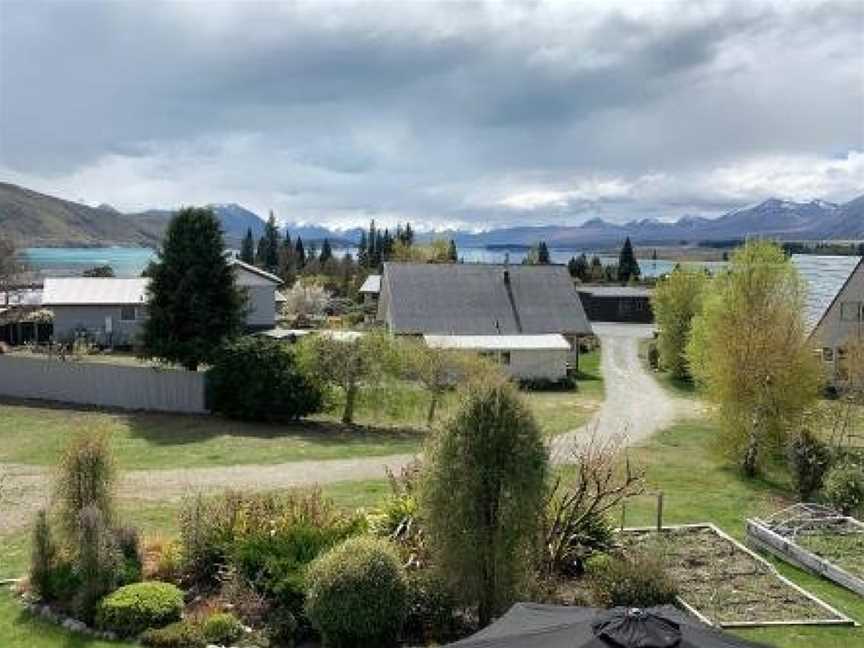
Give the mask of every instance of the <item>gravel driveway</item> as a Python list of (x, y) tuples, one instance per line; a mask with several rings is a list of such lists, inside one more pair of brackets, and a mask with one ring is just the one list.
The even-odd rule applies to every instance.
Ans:
[(601, 341), (601, 370), (604, 378), (605, 398), (599, 411), (591, 421), (580, 429), (556, 437), (552, 445), (552, 460), (556, 463), (567, 463), (577, 444), (593, 433), (600, 439), (607, 439), (615, 435), (625, 435), (629, 445), (636, 444), (672, 424), (675, 420), (693, 415), (695, 408), (694, 402), (677, 398), (661, 387), (651, 374), (646, 370), (638, 354), (640, 340), (653, 337), (653, 326), (636, 324), (592, 323), (592, 328)]
[[(551, 446), (552, 460), (556, 463), (568, 463), (576, 444), (592, 433), (604, 438), (625, 433), (630, 444), (636, 443), (693, 412), (693, 402), (675, 398), (662, 388), (644, 368), (638, 356), (639, 340), (651, 336), (653, 327), (640, 325), (595, 324), (594, 329), (602, 344), (602, 369), (605, 387), (605, 400), (598, 413), (586, 426), (557, 437)], [(135, 471), (124, 471), (119, 488), (120, 497), (149, 501), (176, 501), (191, 491), (211, 491), (233, 488), (248, 490), (265, 490), (324, 483), (384, 478), (386, 465), (395, 470), (414, 459), (410, 454), (356, 459), (294, 462), (271, 465), (243, 465), (207, 468)], [(0, 464), (0, 472), (7, 475), (8, 500), (0, 504), (0, 534), (28, 526), (38, 508), (45, 505), (50, 488), (50, 473), (46, 468), (16, 464)]]

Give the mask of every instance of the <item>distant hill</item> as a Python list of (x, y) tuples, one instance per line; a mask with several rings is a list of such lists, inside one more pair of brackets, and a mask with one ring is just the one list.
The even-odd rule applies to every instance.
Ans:
[[(671, 244), (685, 241), (689, 243), (732, 240), (753, 236), (764, 236), (787, 240), (864, 240), (864, 195), (843, 205), (817, 200), (801, 203), (771, 198), (755, 206), (734, 210), (714, 219), (688, 215), (672, 222), (649, 219), (637, 219), (624, 224), (611, 223), (600, 218), (593, 218), (578, 226), (532, 226), (504, 228), (477, 234), (455, 230), (438, 233), (418, 233), (418, 240), (425, 241), (437, 236), (454, 239), (459, 246), (470, 247), (531, 245), (543, 240), (551, 247), (586, 247), (616, 245), (628, 236), (637, 244)], [(174, 212), (170, 210), (152, 210), (126, 215), (105, 203), (96, 208), (42, 194), (11, 184), (0, 183), (0, 231), (11, 233), (22, 247), (49, 247), (113, 245), (157, 246)], [(256, 239), (263, 233), (264, 221), (259, 215), (235, 203), (211, 205), (222, 223), (227, 245), (237, 248), (249, 228)], [(293, 239), (299, 235), (307, 243), (318, 243), (326, 237), (335, 245), (357, 244), (363, 229), (333, 230), (321, 226), (291, 224), (287, 226)], [(531, 213), (525, 213), (525, 220), (530, 221)]]
[(0, 232), (9, 235), (22, 247), (82, 247), (119, 245), (154, 246), (158, 243), (159, 233), (150, 228), (114, 211), (92, 207), (46, 195), (7, 183), (0, 183)]

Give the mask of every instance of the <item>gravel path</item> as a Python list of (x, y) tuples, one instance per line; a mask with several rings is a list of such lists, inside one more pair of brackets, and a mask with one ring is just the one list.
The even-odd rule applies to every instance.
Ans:
[(628, 446), (637, 444), (681, 418), (692, 416), (697, 408), (692, 401), (675, 397), (661, 387), (645, 368), (638, 354), (640, 340), (650, 338), (653, 333), (653, 327), (649, 325), (615, 324), (596, 323), (591, 325), (601, 342), (601, 368), (604, 380), (605, 397), (599, 412), (583, 427), (555, 438), (550, 452), (554, 463), (568, 463), (575, 447), (593, 433), (598, 439), (608, 439), (616, 435), (625, 435)]
[[(602, 370), (606, 392), (604, 403), (596, 416), (584, 427), (557, 437), (551, 447), (552, 461), (567, 464), (576, 445), (592, 433), (604, 438), (626, 433), (630, 444), (636, 443), (694, 412), (693, 402), (675, 398), (662, 388), (644, 368), (638, 356), (639, 339), (651, 336), (651, 326), (594, 324), (595, 332), (600, 338), (602, 346)], [(118, 494), (124, 498), (147, 501), (176, 501), (191, 491), (214, 491), (229, 488), (248, 490), (266, 490), (316, 484), (384, 478), (386, 465), (395, 471), (413, 459), (411, 454), (341, 460), (303, 461), (269, 465), (243, 465), (209, 468), (131, 471), (123, 473)], [(6, 473), (6, 498), (0, 505), (0, 534), (28, 526), (38, 508), (45, 505), (50, 489), (50, 473), (46, 468), (17, 464), (0, 464), (0, 474)]]

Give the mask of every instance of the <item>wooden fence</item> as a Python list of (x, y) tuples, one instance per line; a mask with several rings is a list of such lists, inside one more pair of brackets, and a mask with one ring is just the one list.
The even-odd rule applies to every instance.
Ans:
[(137, 410), (146, 410), (185, 413), (206, 413), (205, 374), (180, 370), (30, 358), (0, 355), (0, 396), (28, 399), (39, 399), (69, 403)]

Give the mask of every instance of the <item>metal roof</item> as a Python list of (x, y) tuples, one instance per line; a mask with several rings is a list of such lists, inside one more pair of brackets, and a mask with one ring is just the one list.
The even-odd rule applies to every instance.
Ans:
[(862, 257), (851, 256), (792, 255), (792, 260), (807, 285), (806, 318), (808, 327), (811, 331), (817, 327), (852, 274), (862, 261)]
[(572, 334), (591, 334), (591, 328), (566, 267), (555, 265), (434, 264), (385, 263), (382, 285), (381, 311), (394, 333), (458, 335), (535, 334), (557, 333)]
[(359, 290), (360, 293), (369, 293), (376, 294), (380, 293), (381, 285), (381, 275), (374, 274), (367, 277)]
[(48, 306), (77, 305), (133, 305), (145, 303), (147, 299), (147, 288), (149, 280), (145, 278), (63, 278), (47, 277), (44, 282), (43, 305)]
[(283, 283), (281, 278), (258, 267), (244, 262), (239, 259), (235, 258), (230, 260), (231, 265), (247, 271), (262, 277), (271, 281), (274, 283), (279, 284)]
[(450, 349), (481, 350), (570, 350), (571, 346), (561, 334), (546, 334), (544, 335), (424, 335), (424, 340), (428, 347)]
[(13, 289), (6, 291), (0, 291), (0, 306), (19, 307), (34, 307), (41, 306), (43, 297), (43, 290), (40, 288), (26, 288), (24, 289)]
[(650, 298), (652, 293), (650, 289), (642, 287), (626, 286), (580, 286), (577, 292), (584, 293), (588, 293), (593, 296), (602, 297), (633, 297)]

